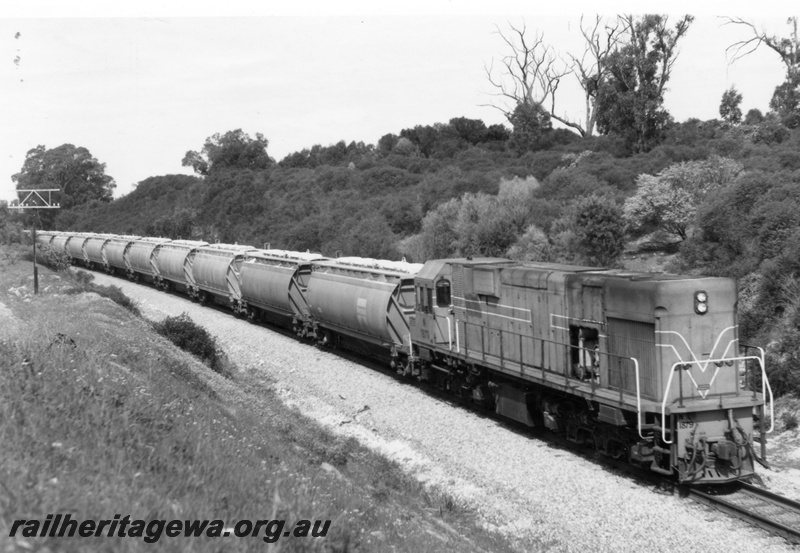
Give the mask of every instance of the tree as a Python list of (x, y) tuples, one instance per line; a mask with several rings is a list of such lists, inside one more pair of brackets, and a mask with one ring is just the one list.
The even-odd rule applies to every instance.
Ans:
[(507, 251), (505, 255), (511, 259), (523, 261), (535, 261), (542, 262), (553, 261), (551, 251), (552, 248), (546, 235), (541, 228), (532, 223)]
[(574, 228), (576, 243), (584, 261), (590, 265), (612, 266), (616, 263), (623, 251), (625, 243), (625, 225), (622, 210), (611, 198), (593, 195), (577, 201), (574, 206)]
[(781, 122), (788, 128), (796, 128), (800, 127), (800, 73), (787, 77), (787, 80), (776, 88), (769, 104), (770, 108), (781, 118)]
[(612, 133), (624, 138), (628, 147), (635, 152), (647, 152), (663, 140), (666, 128), (671, 119), (667, 111), (663, 109), (664, 92), (678, 54), (677, 47), (679, 41), (687, 31), (694, 17), (688, 15), (681, 18), (672, 29), (668, 27), (668, 16), (648, 14), (637, 19), (630, 15), (621, 17), (623, 27), (618, 48), (606, 58), (608, 73), (600, 84), (597, 96), (597, 128), (604, 133)]
[(145, 234), (149, 236), (157, 236), (166, 237), (172, 239), (191, 239), (195, 237), (193, 232), (197, 217), (197, 210), (190, 208), (177, 208), (176, 206), (172, 214), (157, 219), (147, 227)]
[(756, 108), (751, 108), (746, 114), (744, 120), (744, 125), (758, 125), (764, 121), (764, 116), (762, 112)]
[(106, 165), (92, 156), (88, 149), (70, 144), (64, 144), (56, 148), (48, 149), (42, 144), (28, 151), (21, 171), (11, 177), (18, 190), (44, 188), (61, 188), (60, 203), (62, 208), (69, 208), (96, 200), (107, 202), (111, 200), (116, 186), (113, 178), (105, 174)]
[(580, 25), (581, 33), (585, 41), (585, 49), (580, 58), (570, 54), (573, 62), (572, 71), (577, 78), (584, 92), (585, 102), (585, 125), (581, 127), (574, 127), (585, 137), (593, 137), (597, 116), (597, 97), (600, 85), (609, 74), (608, 57), (614, 50), (619, 42), (620, 32), (620, 26), (619, 22), (612, 24), (603, 21), (599, 14), (594, 19), (594, 24), (584, 27), (583, 17), (581, 17)]
[(742, 112), (739, 106), (742, 100), (742, 96), (733, 86), (723, 93), (719, 109), (720, 116), (727, 122), (731, 124), (737, 124), (741, 122), (742, 118)]
[(267, 153), (268, 140), (260, 133), (255, 133), (257, 138), (253, 139), (239, 128), (221, 135), (217, 133), (207, 138), (201, 151), (187, 151), (182, 161), (182, 166), (191, 167), (198, 175), (207, 176), (224, 168), (248, 169), (259, 170), (267, 168), (276, 163)]
[(698, 207), (709, 193), (729, 186), (743, 173), (743, 167), (739, 162), (713, 155), (708, 160), (687, 162), (674, 164), (661, 171), (657, 176), (642, 174), (637, 178), (637, 192), (624, 203), (624, 215), (632, 231), (641, 233), (660, 230), (684, 240), (688, 237), (688, 231), (695, 221), (695, 217)]
[(487, 128), (484, 122), (479, 119), (471, 119), (464, 117), (458, 117), (450, 119), (449, 125), (461, 139), (472, 145), (478, 144), (486, 139)]
[(509, 120), (513, 127), (509, 145), (520, 155), (526, 152), (535, 150), (540, 147), (545, 133), (551, 130), (552, 126), (549, 114), (539, 103), (519, 103), (515, 109)]
[(778, 54), (782, 62), (786, 67), (786, 77), (785, 82), (776, 87), (769, 106), (781, 117), (784, 125), (790, 128), (800, 127), (800, 37), (798, 33), (798, 17), (794, 16), (787, 19), (787, 23), (791, 29), (788, 37), (780, 37), (776, 35), (770, 35), (764, 30), (759, 31), (754, 24), (740, 18), (727, 18), (727, 23), (747, 27), (751, 35), (749, 39), (739, 41), (729, 46), (726, 51), (732, 52), (732, 63), (755, 51), (763, 44)]

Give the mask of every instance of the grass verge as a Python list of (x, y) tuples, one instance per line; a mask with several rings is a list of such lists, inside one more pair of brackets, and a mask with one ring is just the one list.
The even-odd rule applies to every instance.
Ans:
[(276, 543), (265, 543), (261, 536), (248, 538), (162, 538), (148, 549), (175, 551), (513, 551), (509, 541), (483, 529), (472, 512), (446, 493), (427, 490), (394, 463), (351, 440), (335, 436), (280, 402), (269, 383), (244, 370), (231, 379), (222, 377), (154, 332), (151, 326), (115, 303), (73, 289), (77, 286), (65, 277), (42, 269), (42, 294), (32, 297), (28, 263), (0, 266), (0, 417), (0, 550), (35, 549), (58, 551), (138, 551), (144, 548), (141, 538), (8, 538), (14, 519), (44, 519), (49, 514), (70, 514), (77, 519), (111, 519), (117, 514), (138, 519), (223, 520), (228, 527), (240, 520), (286, 519), (288, 526), (299, 520), (332, 520), (326, 537), (282, 537)]

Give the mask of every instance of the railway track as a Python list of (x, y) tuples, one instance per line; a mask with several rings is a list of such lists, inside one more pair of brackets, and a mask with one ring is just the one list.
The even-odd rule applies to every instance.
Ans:
[(749, 484), (741, 483), (733, 491), (727, 490), (716, 490), (704, 491), (700, 489), (688, 488), (688, 495), (697, 501), (736, 517), (784, 538), (794, 544), (800, 544), (800, 502), (792, 500), (755, 486)]

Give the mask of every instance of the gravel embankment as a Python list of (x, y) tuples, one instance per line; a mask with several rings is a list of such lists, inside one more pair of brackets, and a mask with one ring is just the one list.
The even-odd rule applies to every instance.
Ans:
[(552, 546), (552, 551), (792, 551), (784, 541), (678, 497), (663, 494), (597, 467), (588, 460), (523, 435), (468, 410), (457, 409), (415, 387), (280, 334), (159, 291), (96, 273), (96, 283), (117, 285), (138, 302), (145, 316), (154, 320), (184, 312), (215, 335), (241, 370), (262, 372), (275, 380), (284, 400), (336, 431), (354, 437), (396, 460), (422, 480), (441, 487), (481, 514), (488, 526), (527, 542), (531, 537)]

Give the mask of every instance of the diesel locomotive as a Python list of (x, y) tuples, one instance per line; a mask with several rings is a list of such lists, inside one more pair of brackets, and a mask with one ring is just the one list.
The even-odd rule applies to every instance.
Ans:
[(393, 370), (436, 386), (526, 426), (541, 426), (612, 456), (692, 484), (715, 484), (747, 479), (755, 473), (755, 462), (765, 463), (767, 434), (772, 431), (773, 405), (762, 349), (738, 343), (736, 282), (730, 279), (659, 274), (491, 258), (429, 260), (423, 264), (348, 257), (328, 258), (319, 254), (157, 238), (40, 231), (36, 240), (70, 256), (77, 264), (152, 282), (159, 288), (180, 290), (199, 302), (226, 303), (236, 315), (286, 325), (300, 337), (331, 346), (356, 344), (385, 352)]

